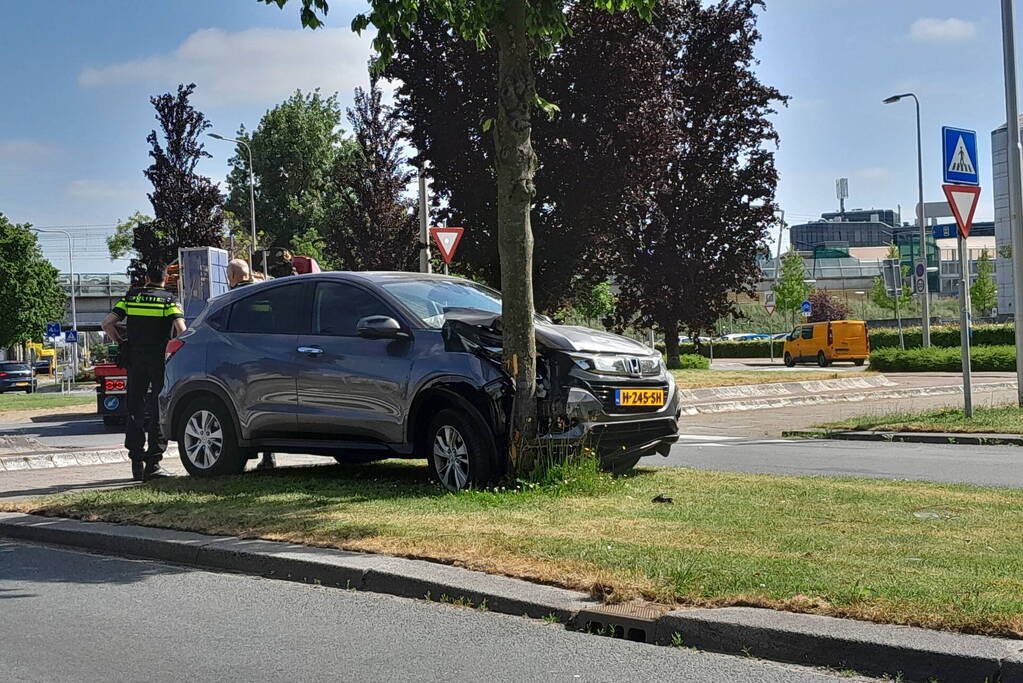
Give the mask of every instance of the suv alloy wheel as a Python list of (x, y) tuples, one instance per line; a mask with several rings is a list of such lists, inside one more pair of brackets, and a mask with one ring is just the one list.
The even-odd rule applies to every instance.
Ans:
[(491, 483), (496, 474), (494, 445), (488, 428), (481, 418), (466, 411), (445, 409), (437, 413), (431, 421), (424, 444), (431, 474), (446, 490), (455, 491), (486, 486)]
[(180, 459), (190, 475), (203, 477), (242, 473), (246, 460), (242, 451), (238, 446), (232, 421), (225, 408), (215, 399), (203, 397), (191, 402), (183, 413), (183, 418), (179, 421), (177, 437)]

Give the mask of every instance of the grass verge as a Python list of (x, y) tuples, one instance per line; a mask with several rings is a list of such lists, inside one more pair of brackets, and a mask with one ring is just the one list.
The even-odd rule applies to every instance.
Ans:
[[(1023, 635), (1023, 491), (926, 483), (756, 475), (668, 469), (642, 470), (625, 479), (565, 470), (562, 480), (518, 489), (446, 494), (426, 482), (424, 466), (394, 461), (359, 467), (323, 466), (204, 480), (180, 478), (134, 488), (71, 494), (26, 502), (0, 502), (6, 510), (262, 538), (428, 559), (587, 591), (614, 601), (640, 596), (665, 603), (709, 606), (746, 605), (1016, 637)], [(675, 499), (673, 504), (651, 502), (658, 493)]]
[(899, 413), (884, 415), (871, 415), (851, 418), (816, 426), (829, 429), (921, 432), (987, 433), (1023, 434), (1023, 410), (1016, 405), (992, 407), (979, 407), (974, 409), (974, 416), (967, 419), (959, 408), (953, 408), (913, 413)]
[(711, 387), (764, 384), (788, 382), (838, 379), (843, 375), (839, 372), (829, 371), (741, 371), (683, 369), (670, 371), (674, 376), (679, 387), (683, 389), (691, 389)]
[(83, 405), (95, 405), (96, 401), (95, 394), (77, 394), (63, 395), (59, 393), (35, 393), (31, 394), (17, 393), (5, 393), (0, 395), (0, 413), (20, 411)]

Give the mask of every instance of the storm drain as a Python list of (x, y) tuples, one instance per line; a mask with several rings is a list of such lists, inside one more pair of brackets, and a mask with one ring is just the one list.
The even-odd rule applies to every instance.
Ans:
[(655, 622), (668, 609), (650, 605), (631, 603), (607, 605), (581, 610), (574, 619), (574, 626), (579, 630), (603, 636), (653, 644), (655, 640)]

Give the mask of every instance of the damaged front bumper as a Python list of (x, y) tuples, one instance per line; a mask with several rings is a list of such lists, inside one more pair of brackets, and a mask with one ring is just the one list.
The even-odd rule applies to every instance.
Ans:
[(670, 382), (666, 403), (659, 410), (637, 414), (610, 414), (605, 403), (592, 392), (580, 387), (570, 387), (564, 407), (567, 428), (557, 431), (552, 431), (542, 436), (542, 440), (555, 445), (591, 448), (606, 462), (645, 456), (657, 453), (667, 457), (671, 447), (678, 439), (678, 421), (681, 410), (678, 392)]

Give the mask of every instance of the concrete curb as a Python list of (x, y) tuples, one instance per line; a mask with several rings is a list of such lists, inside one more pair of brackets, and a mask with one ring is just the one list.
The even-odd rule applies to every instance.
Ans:
[(752, 608), (693, 609), (663, 612), (654, 606), (602, 606), (582, 593), (425, 561), (259, 540), (96, 522), (87, 522), (14, 513), (0, 513), (0, 537), (57, 545), (279, 579), (453, 603), (534, 618), (554, 617), (571, 628), (605, 632), (657, 644), (693, 646), (698, 649), (807, 665), (850, 669), (863, 674), (901, 676), (906, 681), (1023, 681), (1023, 641), (1019, 641)]
[(817, 430), (799, 430), (783, 431), (781, 436), (791, 438), (826, 439), (834, 440), (902, 442), (915, 443), (965, 445), (1004, 445), (1023, 446), (1023, 436), (1010, 434), (986, 433), (966, 434), (962, 433), (861, 431), (821, 429)]
[(703, 650), (732, 653), (741, 652), (753, 657), (806, 665), (848, 669), (871, 676), (893, 676), (898, 680), (921, 681), (1023, 681), (1023, 641), (951, 633), (912, 627), (878, 624), (807, 614), (797, 614), (750, 608), (721, 608), (673, 611), (663, 616), (657, 622), (657, 643), (670, 645), (676, 632), (684, 645)]
[[(128, 462), (127, 450), (121, 448), (115, 449), (70, 449), (59, 451), (0, 455), (0, 472), (43, 469)], [(177, 449), (176, 445), (170, 445), (163, 457), (177, 457)]]
[[(727, 412), (736, 412), (752, 410), (852, 402), (863, 402), (869, 400), (898, 399), (925, 396), (962, 394), (962, 385), (943, 386), (865, 391), (837, 394), (809, 394), (771, 398), (758, 398), (743, 400), (721, 401), (691, 404), (683, 407), (682, 414), (687, 415)], [(1016, 382), (993, 382), (976, 385), (973, 389), (990, 391), (1016, 388)]]

